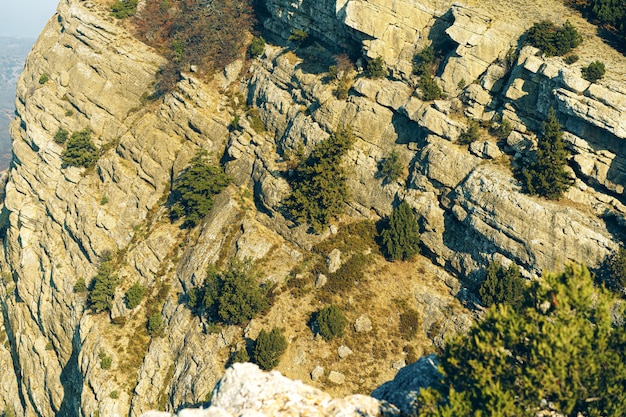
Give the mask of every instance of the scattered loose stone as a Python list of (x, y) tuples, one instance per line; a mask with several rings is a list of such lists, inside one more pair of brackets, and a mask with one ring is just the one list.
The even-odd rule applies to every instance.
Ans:
[(314, 381), (316, 381), (320, 379), (324, 374), (324, 368), (320, 366), (316, 366), (311, 372), (311, 379)]
[(372, 325), (371, 321), (368, 316), (364, 315), (362, 315), (355, 321), (354, 326), (355, 330), (357, 333), (361, 333), (368, 332), (372, 330)]
[(328, 380), (333, 383), (339, 385), (343, 384), (345, 381), (345, 375), (336, 371), (331, 371), (328, 376)]
[(318, 289), (322, 287), (327, 283), (328, 279), (326, 275), (322, 274), (318, 274), (318, 275), (315, 282), (315, 288)]
[(353, 352), (348, 346), (343, 345), (338, 348), (338, 354), (341, 359), (345, 358), (354, 353)]
[(336, 272), (340, 267), (341, 265), (341, 252), (337, 249), (335, 249), (329, 253), (327, 260), (327, 267), (329, 272), (332, 273)]

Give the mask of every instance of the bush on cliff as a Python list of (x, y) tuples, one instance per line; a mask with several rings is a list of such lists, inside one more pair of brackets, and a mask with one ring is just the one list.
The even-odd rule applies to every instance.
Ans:
[(295, 170), (295, 174), (291, 181), (292, 191), (283, 202), (284, 207), (289, 215), (299, 224), (306, 223), (310, 224), (314, 232), (319, 232), (328, 225), (332, 217), (339, 215), (343, 210), (348, 194), (347, 182), (348, 176), (346, 171), (342, 164), (342, 159), (355, 141), (351, 128), (347, 127), (341, 127), (331, 134), (329, 138), (317, 144), (309, 156), (305, 159), (301, 160)]
[(347, 320), (342, 310), (336, 304), (332, 304), (323, 308), (316, 314), (315, 320), (319, 328), (320, 335), (327, 341), (332, 340), (333, 338), (342, 336), (346, 325), (347, 325)]
[(517, 311), (504, 303), (490, 308), (484, 319), (474, 325), (467, 334), (459, 335), (448, 343), (440, 357), (443, 379), (439, 385), (422, 391), (417, 401), (420, 416), (537, 416), (543, 410), (566, 416), (622, 416), (626, 414), (626, 335), (624, 324), (624, 309), (606, 289), (594, 287), (591, 275), (585, 267), (569, 266), (562, 273), (548, 274), (533, 283), (523, 307)]
[(97, 274), (92, 281), (88, 298), (88, 305), (95, 314), (104, 311), (110, 311), (114, 297), (116, 288), (119, 283), (119, 279), (114, 272), (114, 263), (110, 255), (111, 254), (105, 254), (98, 268)]
[(62, 159), (62, 167), (70, 167), (68, 166), (90, 168), (94, 166), (98, 159), (98, 148), (93, 143), (91, 139), (91, 130), (87, 128), (81, 131), (73, 133), (66, 143), (66, 147), (61, 157)]
[(415, 255), (419, 253), (419, 246), (420, 242), (419, 229), (416, 216), (409, 204), (403, 201), (395, 207), (384, 224), (383, 229), (380, 233), (383, 251), (388, 258), (392, 260), (409, 260)]
[(560, 56), (565, 54), (582, 43), (583, 39), (574, 26), (568, 21), (561, 27), (557, 27), (552, 21), (542, 21), (534, 24), (532, 28), (528, 30), (527, 35), (526, 42), (542, 50), (548, 56)]
[(488, 265), (485, 281), (481, 285), (479, 289), (479, 294), (482, 301), (485, 306), (489, 307), (496, 304), (506, 304), (511, 306), (516, 310), (520, 308), (523, 302), (524, 296), (524, 284), (519, 267), (517, 265), (511, 264), (508, 268), (503, 266), (498, 262), (493, 262)]
[(253, 353), (253, 360), (262, 370), (270, 370), (277, 366), (288, 345), (287, 341), (281, 330), (277, 328), (273, 328), (269, 333), (264, 329), (261, 330), (255, 342)]
[(231, 179), (226, 175), (221, 167), (210, 163), (206, 160), (207, 156), (206, 151), (200, 151), (190, 162), (190, 166), (181, 173), (174, 181), (170, 196), (170, 216), (173, 221), (184, 217), (183, 228), (196, 226), (209, 212), (213, 208), (214, 196), (218, 194), (230, 183)]

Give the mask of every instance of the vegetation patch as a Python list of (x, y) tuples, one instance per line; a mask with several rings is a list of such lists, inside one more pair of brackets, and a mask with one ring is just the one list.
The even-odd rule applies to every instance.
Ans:
[(379, 56), (375, 58), (368, 61), (365, 71), (365, 75), (369, 78), (377, 79), (386, 77), (388, 73), (387, 69), (386, 69), (384, 61), (382, 57)]
[(547, 120), (543, 123), (543, 135), (539, 137), (537, 155), (536, 161), (528, 165), (522, 172), (524, 182), (528, 191), (532, 195), (538, 195), (550, 199), (560, 199), (564, 193), (575, 182), (566, 169), (568, 153), (562, 138), (563, 132), (557, 119), (553, 108), (550, 108)]
[(125, 300), (126, 304), (129, 309), (133, 309), (139, 305), (144, 297), (145, 296), (146, 288), (142, 285), (136, 282), (128, 290), (125, 295)]
[(582, 43), (583, 39), (574, 26), (568, 21), (561, 27), (557, 27), (552, 21), (542, 21), (534, 24), (532, 28), (528, 30), (526, 37), (526, 42), (540, 49), (547, 56), (559, 56), (564, 55)]
[(430, 101), (440, 99), (442, 96), (442, 91), (435, 79), (429, 74), (425, 74), (420, 77), (419, 86), (420, 91), (421, 89), (421, 96), (424, 101)]
[(342, 310), (336, 304), (332, 304), (321, 309), (315, 316), (314, 321), (316, 322), (319, 329), (319, 333), (325, 340), (329, 341), (337, 337), (341, 337), (347, 324), (347, 320)]
[(342, 213), (349, 194), (347, 187), (347, 173), (342, 164), (342, 158), (356, 141), (350, 127), (342, 127), (333, 132), (329, 138), (319, 143), (307, 158), (300, 161), (291, 180), (292, 190), (289, 195), (283, 202), (284, 207), (290, 217), (300, 224), (305, 223), (310, 224), (314, 232), (318, 233), (330, 223), (331, 218)]
[(254, 344), (253, 357), (255, 363), (263, 370), (270, 370), (277, 366), (288, 345), (287, 341), (281, 330), (275, 327), (269, 333), (264, 329), (261, 330)]
[(604, 77), (606, 71), (604, 63), (600, 61), (594, 61), (587, 66), (581, 69), (582, 77), (586, 80), (590, 82), (594, 83)]
[(184, 217), (183, 227), (187, 228), (196, 226), (209, 212), (213, 208), (214, 196), (220, 193), (232, 180), (225, 174), (221, 166), (212, 164), (207, 161), (207, 151), (200, 151), (190, 162), (190, 166), (179, 175), (174, 181), (170, 195), (170, 216), (173, 221)]
[[(81, 131), (72, 133), (71, 137), (67, 140), (65, 149), (61, 156), (62, 162), (62, 167), (78, 167), (91, 168), (96, 164), (99, 154), (98, 149), (93, 143), (91, 139), (91, 129), (86, 128)], [(55, 142), (56, 140), (56, 133), (55, 135)]]
[(118, 277), (115, 273), (115, 266), (111, 255), (107, 252), (103, 257), (98, 268), (97, 275), (93, 278), (88, 298), (88, 306), (95, 314), (103, 311), (110, 311), (114, 297), (115, 291), (120, 281)]
[(416, 216), (411, 207), (403, 200), (399, 205), (395, 207), (383, 225), (383, 229), (381, 232), (381, 240), (383, 252), (390, 260), (408, 260), (419, 253), (419, 246), (420, 242), (419, 229)]
[(138, 0), (116, 0), (111, 7), (111, 14), (118, 19), (123, 19), (134, 15), (136, 11), (138, 3)]
[(403, 174), (405, 165), (402, 161), (398, 153), (394, 149), (390, 154), (381, 161), (379, 165), (379, 176), (383, 178), (385, 181), (389, 182), (397, 180)]
[(524, 300), (525, 286), (518, 265), (512, 264), (508, 267), (503, 267), (499, 262), (493, 262), (488, 265), (485, 281), (481, 285), (479, 289), (479, 294), (482, 301), (485, 306), (489, 307), (495, 304), (505, 304), (510, 306), (517, 310), (521, 307)]

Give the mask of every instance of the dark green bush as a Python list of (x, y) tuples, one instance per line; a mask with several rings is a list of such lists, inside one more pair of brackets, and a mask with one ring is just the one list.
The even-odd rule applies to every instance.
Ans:
[(232, 363), (241, 363), (250, 362), (250, 357), (248, 351), (246, 347), (243, 347), (235, 352), (231, 360)]
[(85, 279), (81, 277), (75, 283), (73, 291), (76, 293), (83, 293), (87, 292), (87, 288), (86, 284)]
[(249, 49), (249, 53), (252, 58), (257, 57), (262, 55), (264, 51), (266, 44), (265, 39), (261, 36), (257, 37), (254, 37), (250, 45)]
[(368, 61), (365, 71), (365, 75), (369, 78), (373, 78), (375, 79), (382, 78), (387, 76), (387, 69), (385, 68), (385, 64), (383, 58), (379, 56), (375, 58)]
[(571, 55), (567, 55), (564, 59), (564, 62), (568, 65), (570, 65), (578, 61), (579, 60), (579, 56), (576, 54), (569, 54)]
[(94, 166), (98, 159), (98, 150), (91, 140), (91, 130), (88, 128), (78, 132), (74, 132), (66, 143), (66, 147), (62, 155), (62, 167), (67, 167), (71, 166), (78, 167), (90, 168)]
[(342, 310), (337, 305), (333, 304), (332, 305), (322, 308), (317, 314), (316, 320), (319, 327), (319, 333), (324, 339), (328, 341), (336, 337), (341, 337), (347, 324), (347, 320)]
[(206, 161), (207, 154), (206, 151), (200, 151), (190, 162), (190, 166), (179, 175), (174, 181), (170, 196), (171, 208), (171, 212), (170, 216), (173, 221), (184, 216), (183, 227), (195, 227), (209, 212), (213, 208), (214, 196), (218, 194), (230, 183), (231, 179), (224, 172), (220, 166), (211, 164)]
[(522, 276), (520, 270), (516, 265), (512, 264), (507, 268), (503, 267), (499, 262), (493, 262), (488, 266), (485, 280), (481, 285), (479, 289), (479, 294), (482, 301), (485, 306), (489, 307), (495, 304), (506, 304), (511, 306), (516, 309), (520, 309), (524, 299), (524, 294), (525, 290)]
[(416, 310), (412, 309), (407, 309), (406, 311), (400, 314), (400, 324), (399, 329), (401, 334), (404, 339), (409, 340), (415, 338), (422, 323), (419, 314)]
[(118, 19), (123, 19), (134, 15), (136, 11), (138, 3), (138, 0), (116, 0), (111, 8), (112, 15)]
[(304, 42), (309, 36), (309, 34), (305, 31), (298, 29), (293, 29), (290, 36), (288, 38), (289, 41), (292, 41), (299, 44), (300, 43)]
[(341, 214), (348, 197), (347, 178), (347, 173), (342, 164), (342, 159), (355, 141), (351, 128), (347, 127), (342, 127), (333, 132), (329, 138), (317, 144), (309, 156), (305, 159), (300, 161), (291, 180), (292, 191), (283, 202), (284, 207), (289, 215), (299, 224), (306, 223), (310, 224), (314, 232), (319, 232), (328, 225), (332, 217)]
[(591, 275), (585, 267), (569, 266), (564, 273), (547, 275), (534, 282), (528, 293), (528, 300), (522, 309), (516, 310), (504, 304), (490, 308), (484, 318), (476, 322), (467, 334), (461, 334), (449, 342), (439, 357), (444, 375), (442, 382), (427, 390), (422, 390), (418, 399), (420, 417), (443, 416), (533, 416), (541, 415), (584, 416), (626, 416), (626, 392), (623, 388), (626, 382), (626, 326), (616, 323), (615, 318), (624, 316), (624, 305), (617, 307), (615, 297), (602, 288), (594, 287)]
[(420, 76), (425, 75), (433, 76), (435, 73), (435, 60), (436, 60), (434, 47), (431, 45), (429, 45), (415, 55), (413, 61), (413, 74)]
[(420, 242), (419, 229), (416, 216), (410, 206), (403, 200), (398, 206), (394, 208), (387, 220), (381, 233), (381, 237), (383, 253), (391, 260), (409, 260), (415, 255), (419, 253), (419, 246)]
[(404, 170), (404, 165), (400, 159), (399, 155), (394, 149), (387, 157), (383, 159), (379, 166), (379, 171), (380, 175), (384, 180), (389, 181), (394, 181), (398, 179), (402, 174)]
[(616, 288), (620, 291), (626, 290), (626, 250), (621, 246), (610, 258), (608, 264), (608, 279), (610, 282), (611, 286)]
[(109, 254), (106, 254), (99, 265), (97, 274), (93, 279), (88, 298), (88, 304), (92, 311), (96, 313), (104, 311), (108, 311), (111, 309), (117, 285), (119, 284), (119, 280), (117, 276), (114, 272), (114, 264)]
[(105, 353), (104, 351), (100, 351), (99, 354), (100, 363), (101, 369), (106, 370), (110, 369), (112, 365), (112, 358)]
[(128, 290), (125, 295), (125, 300), (126, 304), (129, 309), (133, 309), (138, 306), (141, 302), (145, 294), (146, 290), (144, 286), (136, 282)]
[(591, 63), (586, 67), (583, 67), (581, 70), (583, 78), (588, 81), (594, 83), (604, 77), (605, 73), (605, 66), (603, 62), (595, 61)]
[(560, 28), (550, 21), (542, 21), (534, 24), (532, 28), (527, 33), (526, 42), (542, 50), (548, 56), (560, 56), (565, 54), (582, 43), (583, 39), (574, 26), (568, 21)]
[(479, 128), (480, 126), (478, 122), (474, 120), (470, 120), (467, 128), (463, 131), (459, 137), (458, 142), (462, 144), (470, 144), (476, 140), (480, 139), (480, 132)]
[(200, 288), (191, 289), (188, 293), (188, 304), (194, 313), (200, 315), (205, 315), (211, 320), (222, 323), (240, 325), (252, 319), (269, 307), (269, 301), (265, 290), (258, 285), (258, 276), (253, 272), (251, 261), (242, 261), (233, 257), (224, 271), (219, 272), (211, 265), (204, 283)]
[(160, 311), (154, 311), (148, 318), (146, 326), (147, 331), (150, 336), (159, 336), (162, 334), (164, 326), (163, 324), (162, 315)]
[(338, 81), (336, 91), (335, 89), (335, 94), (337, 98), (337, 99), (344, 100), (348, 98), (350, 87), (351, 89), (351, 81), (348, 79), (344, 77)]
[(286, 338), (278, 328), (273, 328), (268, 334), (263, 328), (258, 336), (254, 346), (254, 361), (262, 370), (272, 370), (279, 362), (288, 345)]
[(59, 128), (55, 134), (53, 138), (54, 142), (61, 145), (64, 144), (67, 140), (69, 136), (69, 132), (63, 128)]
[(49, 77), (48, 74), (44, 73), (42, 73), (38, 81), (40, 85), (41, 84), (42, 85), (48, 82), (49, 81)]
[(419, 85), (422, 95), (422, 99), (425, 101), (430, 101), (439, 99), (442, 97), (442, 93), (441, 89), (436, 81), (431, 75), (425, 74), (420, 77)]
[(560, 125), (554, 113), (554, 109), (550, 108), (547, 120), (543, 123), (543, 135), (539, 137), (537, 155), (537, 160), (526, 167), (522, 172), (524, 181), (528, 192), (532, 195), (538, 195), (550, 199), (557, 199), (561, 198), (563, 194), (574, 182), (565, 168), (567, 164), (567, 158), (569, 154), (562, 139), (563, 133)]

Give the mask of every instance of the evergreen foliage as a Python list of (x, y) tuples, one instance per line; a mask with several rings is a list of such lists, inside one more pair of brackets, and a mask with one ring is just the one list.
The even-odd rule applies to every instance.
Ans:
[(250, 357), (248, 351), (245, 346), (235, 352), (232, 358), (231, 362), (234, 363), (241, 363), (250, 362)]
[(609, 260), (608, 265), (608, 272), (610, 283), (620, 291), (624, 291), (626, 288), (626, 250), (622, 247), (620, 247), (617, 252), (614, 253)]
[(174, 182), (170, 196), (171, 206), (171, 219), (175, 220), (181, 217), (185, 217), (182, 227), (195, 227), (209, 212), (213, 208), (214, 196), (218, 194), (230, 183), (231, 179), (226, 175), (221, 167), (216, 165), (211, 164), (206, 161), (207, 151), (200, 151), (190, 162), (190, 166), (179, 175)]
[(254, 346), (254, 353), (253, 355), (254, 361), (262, 370), (272, 370), (279, 362), (288, 345), (286, 338), (278, 328), (273, 328), (269, 333), (262, 329), (258, 336)]
[(478, 122), (474, 120), (470, 120), (468, 127), (461, 134), (458, 139), (459, 143), (464, 144), (470, 144), (480, 138), (480, 132), (479, 128), (480, 126)]
[(574, 182), (565, 168), (567, 164), (567, 158), (569, 154), (562, 139), (563, 133), (560, 125), (555, 115), (554, 110), (550, 108), (547, 120), (543, 123), (543, 135), (539, 138), (536, 162), (530, 164), (523, 171), (523, 176), (528, 192), (532, 195), (538, 195), (550, 199), (559, 199), (562, 195)]
[(365, 71), (365, 75), (369, 78), (377, 79), (382, 78), (387, 76), (387, 69), (385, 68), (385, 64), (383, 58), (379, 56), (375, 58), (368, 61)]
[(508, 268), (504, 267), (498, 262), (493, 262), (488, 266), (485, 280), (481, 285), (479, 289), (479, 294), (482, 301), (485, 306), (489, 307), (495, 304), (506, 304), (511, 306), (516, 310), (520, 308), (524, 299), (524, 284), (518, 265), (511, 264)]
[(621, 46), (622, 52), (626, 52), (625, 46), (626, 36), (626, 3), (622, 0), (569, 0), (567, 3), (572, 6), (582, 10), (594, 23), (602, 25), (604, 29), (609, 31), (616, 36), (622, 41)]
[(111, 7), (112, 15), (118, 19), (123, 19), (134, 15), (136, 11), (138, 3), (138, 0), (116, 0)]
[(74, 132), (66, 143), (66, 147), (62, 155), (62, 167), (66, 167), (70, 166), (79, 167), (90, 168), (94, 166), (98, 159), (98, 150), (91, 140), (91, 130), (87, 128), (78, 132)]
[(583, 78), (588, 81), (594, 83), (604, 77), (605, 73), (605, 66), (603, 62), (599, 61), (595, 61), (591, 63), (586, 67), (583, 67), (581, 70)]
[(403, 200), (398, 206), (394, 208), (387, 221), (384, 228), (381, 232), (382, 248), (387, 257), (393, 260), (408, 260), (419, 253), (419, 247), (420, 239), (417, 218), (410, 206)]
[[(570, 416), (621, 416), (626, 414), (626, 392), (623, 388), (626, 383), (626, 329), (623, 324), (624, 306), (616, 304), (612, 295), (605, 289), (594, 287), (591, 275), (585, 267), (568, 266), (563, 273), (549, 274), (532, 284), (524, 307), (518, 311), (503, 303), (489, 309), (484, 319), (473, 326), (468, 334), (458, 336), (448, 344), (440, 358), (444, 376), (439, 387), (423, 390), (418, 401), (421, 407), (419, 416), (535, 416), (549, 405), (555, 414)], [(614, 314), (621, 318), (614, 323)]]
[(249, 49), (249, 53), (252, 58), (257, 57), (262, 55), (264, 51), (266, 44), (266, 43), (265, 39), (261, 36), (257, 37), (254, 37), (250, 45)]
[(73, 289), (75, 293), (83, 293), (87, 292), (87, 288), (85, 280), (83, 277), (80, 277), (76, 282)]
[(548, 56), (560, 56), (565, 54), (582, 43), (583, 39), (574, 26), (568, 21), (560, 28), (550, 21), (542, 21), (534, 24), (532, 28), (527, 33), (526, 42), (542, 50)]
[(204, 284), (199, 288), (191, 289), (188, 293), (189, 299), (188, 303), (194, 314), (205, 315), (211, 320), (228, 324), (240, 325), (250, 320), (269, 307), (269, 302), (265, 291), (259, 286), (250, 261), (242, 261), (233, 257), (224, 271), (218, 272), (212, 265), (209, 269)]
[(346, 325), (347, 325), (347, 320), (342, 310), (336, 304), (330, 304), (332, 305), (322, 308), (317, 314), (316, 320), (319, 327), (319, 332), (324, 339), (328, 341), (336, 337), (342, 336)]
[(67, 140), (69, 136), (69, 132), (63, 128), (59, 128), (55, 134), (53, 138), (54, 142), (61, 145), (64, 144)]
[(379, 167), (380, 176), (386, 181), (394, 181), (398, 179), (402, 174), (404, 170), (404, 167), (399, 155), (394, 149), (380, 164)]
[(129, 309), (133, 309), (139, 305), (143, 298), (145, 294), (146, 290), (144, 286), (136, 282), (128, 290), (125, 295), (125, 300), (126, 304)]
[(425, 74), (421, 76), (420, 75), (419, 88), (422, 94), (422, 99), (425, 101), (430, 101), (440, 99), (442, 96), (442, 91), (436, 81), (430, 74)]
[(299, 224), (306, 223), (310, 224), (314, 232), (319, 232), (330, 223), (331, 218), (340, 214), (348, 197), (347, 178), (347, 173), (341, 162), (343, 157), (351, 147), (355, 140), (351, 128), (343, 127), (337, 129), (329, 138), (317, 144), (309, 156), (305, 159), (300, 161), (295, 170), (293, 181), (291, 181), (292, 191), (283, 202), (284, 207), (289, 215)]
[(427, 75), (433, 76), (435, 72), (435, 60), (436, 62), (435, 51), (433, 45), (429, 45), (423, 49), (414, 56), (413, 63), (413, 73), (418, 76)]
[(114, 297), (115, 291), (119, 282), (118, 276), (114, 274), (114, 263), (109, 254), (105, 254), (98, 268), (97, 274), (93, 279), (88, 299), (88, 304), (92, 311), (96, 313), (104, 311), (110, 311)]
[(151, 336), (159, 336), (162, 334), (164, 325), (163, 324), (162, 315), (160, 311), (155, 311), (149, 315), (146, 325), (147, 333)]

